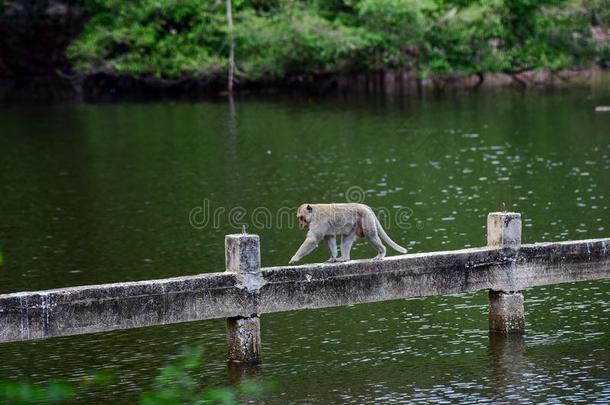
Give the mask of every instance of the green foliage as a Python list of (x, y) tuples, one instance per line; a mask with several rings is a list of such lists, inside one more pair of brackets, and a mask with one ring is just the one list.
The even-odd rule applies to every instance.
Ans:
[(52, 381), (46, 386), (39, 386), (27, 383), (0, 383), (0, 403), (7, 404), (22, 404), (45, 403), (57, 404), (70, 399), (74, 396), (74, 391), (71, 385), (60, 381)]
[(423, 38), (426, 22), (424, 14), (425, 7), (433, 7), (432, 2), (416, 0), (362, 0), (357, 7), (359, 19), (369, 32), (381, 56), (381, 60), (374, 61), (380, 66), (399, 67), (410, 67), (419, 46), (423, 45)]
[(149, 405), (214, 403), (230, 405), (244, 402), (248, 399), (260, 398), (270, 387), (270, 385), (251, 382), (245, 382), (235, 388), (231, 387), (203, 388), (198, 377), (198, 371), (201, 367), (202, 351), (196, 348), (185, 348), (179, 358), (174, 362), (165, 366), (155, 380), (151, 390), (143, 393), (140, 398), (140, 405)]
[(321, 73), (386, 68), (412, 68), (424, 76), (437, 76), (494, 72), (512, 73), (528, 70), (557, 70), (593, 63), (607, 64), (610, 46), (603, 35), (593, 36), (596, 31), (603, 34), (610, 20), (610, 8), (607, 0), (301, 0), (249, 0), (233, 1), (234, 33), (228, 33), (225, 2), (210, 0), (85, 0), (91, 17), (84, 31), (68, 48), (68, 55), (77, 69), (84, 72), (104, 71), (133, 76), (218, 78), (226, 73), (230, 34), (234, 34), (236, 44), (237, 78), (254, 79), (265, 77), (309, 77)]
[[(198, 372), (202, 364), (202, 350), (198, 348), (190, 348), (186, 347), (175, 361), (163, 367), (150, 390), (141, 393), (139, 404), (144, 405), (167, 405), (198, 404), (202, 403), (232, 405), (260, 398), (272, 389), (273, 385), (268, 382), (263, 383), (253, 382), (244, 382), (235, 387), (212, 387), (204, 388), (200, 380)], [(71, 383), (54, 380), (44, 386), (25, 382), (11, 383), (0, 383), (0, 403), (17, 405), (41, 403), (59, 404), (75, 398), (75, 388)], [(112, 383), (114, 376), (108, 373), (100, 372), (85, 378), (79, 382), (79, 386), (103, 386)]]
[(493, 47), (500, 41), (500, 17), (496, 14), (497, 6), (494, 2), (473, 2), (461, 8), (451, 4), (436, 10), (430, 14), (431, 22), (425, 34), (425, 41), (421, 48), (421, 72), (422, 76), (437, 75), (444, 75), (456, 73), (471, 74), (483, 72), (495, 72), (501, 69), (501, 53)]
[(555, 0), (536, 1), (526, 0), (505, 0), (505, 6), (499, 12), (503, 29), (501, 38), (504, 44), (503, 49), (505, 53), (504, 70), (545, 69), (556, 71), (575, 65), (584, 64), (592, 59), (593, 44), (591, 38), (590, 26), (583, 17), (582, 6), (575, 2)]
[[(57, 380), (52, 380), (46, 385), (40, 385), (27, 382), (0, 382), (0, 403), (5, 404), (32, 404), (37, 403), (58, 404), (73, 399), (75, 395), (75, 389), (74, 385), (65, 381)], [(114, 376), (105, 372), (100, 372), (86, 377), (79, 381), (79, 386), (102, 386), (110, 384), (114, 380)]]
[(237, 56), (241, 75), (250, 78), (265, 76), (281, 77), (286, 76), (299, 76), (346, 70), (358, 65), (368, 52), (369, 43), (364, 32), (358, 28), (346, 27), (329, 21), (315, 14), (311, 10), (295, 4), (287, 3), (272, 15), (259, 15), (249, 10), (244, 10), (239, 14), (236, 28)]
[(224, 69), (225, 56), (217, 51), (225, 46), (226, 38), (225, 10), (216, 3), (197, 0), (131, 0), (126, 2), (121, 0), (89, 0), (85, 3), (93, 16), (78, 39), (68, 47), (67, 55), (73, 62), (78, 70), (91, 71), (102, 70), (129, 75), (136, 75), (173, 78), (186, 75), (200, 77), (213, 77)]

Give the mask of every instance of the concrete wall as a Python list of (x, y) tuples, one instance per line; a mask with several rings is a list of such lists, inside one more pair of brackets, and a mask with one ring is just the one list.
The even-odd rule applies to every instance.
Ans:
[(604, 239), (525, 245), (516, 250), (496, 247), (489, 247), (388, 257), (382, 261), (358, 260), (342, 263), (263, 268), (260, 272), (244, 273), (215, 273), (169, 279), (122, 283), (0, 295), (0, 342), (41, 338), (216, 318), (247, 317), (258, 314), (309, 308), (318, 308), (435, 295), (467, 293), (482, 290), (515, 291), (534, 286), (586, 280), (610, 279), (610, 238)]

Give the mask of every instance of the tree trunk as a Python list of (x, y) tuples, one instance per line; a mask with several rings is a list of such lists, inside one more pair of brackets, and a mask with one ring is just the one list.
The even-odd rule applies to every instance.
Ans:
[(229, 67), (228, 72), (228, 77), (227, 90), (230, 95), (233, 91), (234, 74), (235, 64), (234, 55), (235, 47), (235, 43), (233, 29), (232, 6), (231, 0), (226, 0), (226, 6), (227, 20), (229, 35), (230, 46), (228, 63)]
[(483, 72), (477, 72), (476, 74), (478, 78), (478, 80), (474, 87), (475, 89), (479, 89), (482, 84), (484, 83), (485, 77)]

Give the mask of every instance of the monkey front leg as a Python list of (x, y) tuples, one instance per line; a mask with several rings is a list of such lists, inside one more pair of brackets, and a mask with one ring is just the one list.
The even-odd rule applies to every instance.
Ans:
[(331, 256), (328, 262), (336, 262), (337, 251), (336, 236), (334, 235), (327, 235), (326, 234), (325, 239), (329, 248)]
[(308, 232), (306, 239), (291, 259), (289, 264), (293, 264), (299, 261), (300, 259), (308, 254), (316, 248), (318, 244), (322, 237), (320, 234), (320, 236), (312, 233), (313, 232)]

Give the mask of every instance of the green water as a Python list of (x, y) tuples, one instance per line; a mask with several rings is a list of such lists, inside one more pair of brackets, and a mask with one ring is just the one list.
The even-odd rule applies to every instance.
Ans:
[[(263, 266), (286, 264), (305, 236), (301, 230), (289, 223), (287, 212), (303, 202), (345, 202), (347, 192), (377, 209), (391, 213), (384, 223), (391, 237), (414, 253), (484, 245), (486, 214), (499, 208), (502, 201), (524, 216), (524, 242), (595, 238), (610, 236), (610, 114), (593, 112), (596, 105), (610, 105), (610, 82), (606, 77), (589, 86), (547, 92), (498, 90), (423, 98), (363, 95), (325, 98), (236, 98), (234, 102), (81, 104), (51, 105), (5, 105), (0, 107), (0, 185), (0, 249), (5, 263), (0, 268), (0, 293), (97, 283), (158, 278), (224, 270), (224, 235), (240, 229), (242, 222), (260, 235)], [(610, 281), (540, 287), (526, 291), (527, 334), (523, 339), (500, 341), (488, 337), (486, 294), (418, 299), (321, 310), (265, 315), (262, 319), (264, 362), (258, 373), (278, 386), (267, 402), (395, 402), (447, 400), (453, 402), (494, 401), (610, 401)], [(227, 385), (231, 381), (225, 361), (224, 325), (221, 320), (0, 345), (0, 380), (28, 379), (39, 382), (61, 377), (75, 382), (90, 372), (105, 370), (119, 376), (112, 385), (102, 388), (82, 387), (82, 401), (132, 402), (151, 383), (159, 368), (175, 357), (183, 345), (202, 345), (206, 356), (201, 378), (209, 385)], [(372, 257), (376, 253), (367, 243), (356, 243), (352, 258)], [(329, 255), (322, 246), (304, 262), (324, 261)]]

